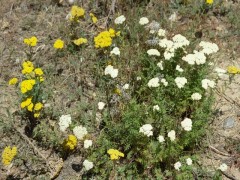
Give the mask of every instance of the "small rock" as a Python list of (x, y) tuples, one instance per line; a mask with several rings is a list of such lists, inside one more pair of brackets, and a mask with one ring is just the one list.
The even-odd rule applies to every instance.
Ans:
[(229, 117), (224, 121), (223, 126), (224, 129), (229, 129), (234, 127), (235, 123), (235, 119), (233, 117)]

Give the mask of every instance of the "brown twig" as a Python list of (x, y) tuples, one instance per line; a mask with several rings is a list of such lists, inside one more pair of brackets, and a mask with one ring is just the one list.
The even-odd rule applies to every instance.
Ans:
[(228, 178), (232, 180), (237, 180), (235, 177), (228, 174), (222, 171), (221, 171), (223, 175), (224, 175)]
[(214, 147), (210, 145), (209, 144), (209, 148), (216, 153), (221, 155), (231, 157), (231, 155), (224, 153), (220, 151)]

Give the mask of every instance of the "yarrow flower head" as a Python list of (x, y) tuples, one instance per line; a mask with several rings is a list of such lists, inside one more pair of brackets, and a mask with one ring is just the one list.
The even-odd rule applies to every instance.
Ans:
[(178, 65), (177, 64), (176, 69), (177, 71), (181, 72), (185, 71)]
[(149, 21), (147, 17), (142, 17), (141, 19), (140, 17), (139, 24), (141, 25), (145, 25), (149, 23)]
[(78, 138), (76, 139), (82, 140), (83, 139), (86, 134), (87, 136), (87, 132), (88, 133), (86, 128), (80, 125), (81, 126), (78, 126), (74, 127), (73, 131), (74, 135)]
[(98, 105), (98, 109), (101, 110), (105, 107), (105, 103), (103, 102), (99, 102)]
[(181, 125), (185, 131), (191, 131), (192, 127), (192, 120), (188, 118), (185, 118), (181, 123)]
[(162, 29), (159, 29), (158, 32), (158, 36), (163, 37), (165, 37), (166, 33), (166, 30)]
[(26, 38), (24, 39), (24, 43), (28, 45), (29, 46), (33, 47), (36, 46), (36, 45), (38, 41), (37, 37), (33, 36), (30, 38)]
[(151, 56), (160, 56), (160, 52), (156, 49), (149, 49), (147, 52), (148, 55)]
[(114, 21), (115, 24), (122, 24), (126, 19), (124, 15), (120, 15), (122, 16), (117, 17)]
[(7, 166), (10, 165), (13, 159), (17, 154), (17, 148), (18, 147), (14, 146), (12, 148), (9, 146), (5, 147), (5, 148), (2, 154), (2, 161), (3, 165)]
[(182, 34), (178, 34), (176, 35), (172, 38), (174, 43), (174, 47), (176, 48), (180, 48), (186, 46), (188, 46), (190, 44), (188, 40), (186, 39), (187, 38), (181, 35)]
[(215, 82), (211, 80), (207, 79), (203, 79), (202, 82), (202, 87), (206, 90), (209, 88), (207, 87), (214, 88), (215, 86)]
[(93, 168), (93, 162), (90, 161), (86, 159), (85, 161), (84, 159), (83, 165), (84, 167), (87, 171)]
[(124, 157), (124, 154), (121, 152), (115, 149), (110, 149), (106, 152), (110, 155), (110, 159), (113, 160), (117, 160), (121, 157)]
[(217, 74), (220, 78), (222, 76), (226, 73), (228, 72), (224, 69), (217, 67), (213, 70), (217, 73)]
[(160, 82), (164, 84), (162, 85), (166, 86), (164, 87), (168, 86), (168, 83), (165, 78), (162, 78)]
[(148, 136), (148, 137), (153, 135), (152, 129), (153, 129), (152, 125), (150, 124), (146, 124), (141, 127), (140, 128), (139, 132), (144, 134), (144, 135)]
[(159, 135), (158, 140), (161, 144), (162, 143), (165, 141), (164, 136), (160, 135)]
[(202, 95), (198, 93), (193, 93), (191, 96), (192, 100), (200, 100), (202, 97)]
[(172, 142), (173, 141), (174, 141), (176, 137), (176, 134), (174, 130), (170, 130), (172, 131), (168, 132), (168, 136)]
[(204, 49), (201, 51), (201, 52), (208, 55), (214, 53), (218, 52), (219, 49), (217, 45), (214, 43), (203, 41), (201, 41), (199, 45), (200, 46)]
[(159, 82), (159, 78), (158, 77), (150, 79), (148, 83), (148, 87), (158, 87), (160, 85)]
[(105, 75), (109, 75), (113, 78), (116, 78), (118, 75), (118, 69), (113, 68), (113, 66), (112, 65), (108, 65), (105, 69)]
[(228, 166), (224, 163), (220, 165), (218, 169), (224, 172), (225, 171), (228, 169)]
[(64, 148), (71, 150), (75, 149), (75, 148), (77, 145), (77, 140), (76, 136), (72, 135), (68, 135), (68, 138), (65, 140), (63, 146), (64, 144)]
[(110, 53), (111, 55), (115, 54), (114, 55), (120, 56), (120, 51), (118, 47), (114, 47), (112, 51)]
[(188, 166), (192, 165), (192, 159), (191, 158), (187, 158), (186, 161), (187, 165), (190, 165)]
[(159, 111), (160, 109), (158, 105), (154, 105), (153, 107), (153, 111)]
[(84, 148), (87, 149), (92, 146), (92, 140), (85, 140), (84, 143)]
[(178, 87), (179, 89), (180, 87), (180, 89), (184, 87), (184, 85), (187, 83), (187, 79), (184, 77), (177, 77), (176, 79), (175, 77), (175, 82)]
[(62, 39), (57, 39), (54, 43), (53, 47), (56, 49), (62, 49), (64, 46), (64, 41), (60, 40)]
[(67, 115), (62, 115), (59, 120), (60, 131), (61, 130), (63, 132), (67, 129), (72, 122), (71, 119), (71, 115), (69, 114)]
[(174, 168), (178, 171), (180, 171), (180, 167), (182, 166), (181, 162), (177, 162), (174, 164)]

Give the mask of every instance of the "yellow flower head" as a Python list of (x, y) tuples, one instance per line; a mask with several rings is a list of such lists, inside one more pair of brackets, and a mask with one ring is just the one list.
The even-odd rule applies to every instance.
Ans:
[(71, 14), (70, 19), (72, 21), (78, 21), (79, 18), (83, 16), (84, 16), (85, 12), (86, 11), (82, 8), (77, 6), (72, 6), (70, 14)]
[(118, 88), (117, 87), (114, 91), (114, 93), (120, 96), (121, 96), (121, 90)]
[(116, 35), (115, 30), (111, 28), (110, 27), (109, 32), (111, 37), (115, 37)]
[(106, 152), (110, 155), (110, 159), (113, 160), (117, 160), (121, 157), (124, 157), (124, 154), (121, 152), (117, 150), (113, 149), (110, 149)]
[(43, 104), (39, 102), (35, 104), (34, 109), (36, 111), (38, 111), (42, 109), (43, 105)]
[(104, 31), (100, 33), (95, 37), (94, 36), (95, 47), (97, 48), (101, 48), (108, 47), (112, 44), (112, 40), (111, 35), (109, 31)]
[(31, 90), (32, 90), (32, 89), (36, 82), (34, 79), (31, 79), (27, 80), (22, 81), (22, 83), (20, 85), (21, 91), (23, 94)]
[(21, 103), (21, 107), (22, 109), (28, 106), (32, 103), (32, 97), (27, 98), (25, 101), (24, 101)]
[(228, 66), (227, 69), (228, 73), (231, 74), (235, 74), (240, 73), (240, 69), (235, 66)]
[(206, 0), (206, 3), (209, 4), (213, 4), (213, 0)]
[(75, 45), (80, 46), (82, 44), (86, 44), (88, 42), (86, 38), (80, 38), (78, 39), (77, 39), (73, 41)]
[(40, 76), (43, 75), (43, 72), (41, 68), (36, 68), (34, 71), (36, 75)]
[(38, 113), (34, 113), (34, 118), (38, 118), (40, 116), (40, 112), (36, 112)]
[(62, 49), (64, 46), (64, 41), (60, 40), (62, 39), (57, 39), (54, 44), (53, 47), (56, 49)]
[(5, 148), (2, 154), (2, 163), (6, 166), (10, 165), (10, 164), (13, 159), (17, 154), (17, 147), (15, 146), (12, 147), (12, 150), (10, 146), (9, 146), (5, 147)]
[(22, 68), (23, 66), (22, 74), (30, 74), (34, 69), (33, 63), (30, 61), (25, 61), (24, 63), (23, 61)]
[(30, 37), (32, 38), (26, 38), (24, 39), (24, 43), (28, 45), (28, 46), (32, 46), (32, 47), (36, 46), (36, 45), (38, 41), (38, 39), (34, 36)]
[(90, 14), (92, 21), (94, 24), (97, 23), (98, 20), (96, 16), (92, 13), (90, 13)]
[(67, 136), (69, 137), (64, 141), (64, 147), (67, 149), (71, 150), (75, 149), (75, 148), (77, 145), (77, 140), (76, 136), (72, 135)]
[(33, 103), (31, 103), (27, 106), (27, 110), (31, 112), (32, 112), (34, 104), (33, 106)]
[(15, 85), (18, 81), (18, 79), (17, 78), (13, 78), (9, 80), (9, 85)]

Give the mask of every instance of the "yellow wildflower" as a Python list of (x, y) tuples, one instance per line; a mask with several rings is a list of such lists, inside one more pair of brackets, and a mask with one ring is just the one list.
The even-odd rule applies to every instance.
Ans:
[(111, 37), (115, 37), (116, 35), (115, 30), (111, 28), (110, 27), (109, 32)]
[(228, 73), (233, 74), (235, 74), (240, 73), (240, 69), (235, 66), (228, 66), (227, 69)]
[(62, 49), (64, 46), (64, 41), (60, 40), (62, 39), (57, 39), (54, 44), (53, 47), (56, 49)]
[(69, 135), (68, 137), (64, 142), (64, 146), (66, 149), (70, 149), (71, 150), (75, 149), (75, 148), (77, 145), (77, 137), (73, 135)]
[(97, 23), (98, 20), (96, 16), (92, 13), (90, 13), (91, 18), (94, 24)]
[(34, 104), (33, 106), (33, 103), (31, 103), (27, 106), (27, 110), (31, 112), (32, 112)]
[(117, 150), (113, 149), (110, 149), (106, 152), (110, 155), (110, 159), (113, 160), (117, 160), (121, 157), (124, 157), (124, 154), (121, 152)]
[(39, 102), (35, 104), (34, 109), (36, 111), (38, 111), (42, 109), (43, 105), (43, 104)]
[(34, 79), (28, 79), (30, 80), (26, 80), (22, 81), (21, 86), (20, 84), (21, 91), (23, 94), (31, 90), (32, 90), (32, 89), (35, 84), (36, 83)]
[(206, 3), (209, 4), (213, 4), (213, 0), (206, 0)]
[(43, 75), (43, 72), (41, 68), (36, 68), (34, 71), (36, 75), (40, 76)]
[(40, 112), (36, 112), (38, 113), (34, 113), (34, 118), (38, 118), (40, 116)]
[(44, 81), (44, 79), (41, 75), (39, 80), (41, 81), (39, 82), (42, 82)]
[(81, 38), (77, 39), (73, 41), (75, 45), (80, 46), (78, 45), (85, 44), (88, 42), (86, 38)]
[(104, 31), (100, 33), (95, 37), (94, 36), (95, 47), (97, 48), (101, 48), (108, 47), (112, 44), (112, 40), (111, 35), (109, 32), (110, 31)]
[(28, 98), (24, 101), (22, 102), (20, 106), (21, 106), (22, 109), (28, 106), (32, 103), (32, 97)]
[(118, 31), (116, 34), (116, 36), (120, 36), (121, 32), (122, 31)]
[(23, 61), (22, 68), (23, 66), (22, 74), (30, 74), (34, 69), (33, 63), (30, 61), (25, 61), (24, 63)]
[(13, 78), (9, 80), (9, 85), (15, 85), (18, 81), (18, 79), (17, 78)]
[(70, 14), (71, 14), (70, 19), (72, 21), (78, 21), (79, 18), (83, 16), (84, 16), (85, 12), (86, 11), (82, 8), (77, 6), (72, 6)]
[(34, 36), (30, 37), (32, 38), (26, 38), (24, 39), (24, 43), (28, 45), (28, 46), (32, 46), (32, 47), (36, 46), (36, 45), (38, 41), (38, 39)]
[(17, 147), (15, 146), (12, 147), (12, 150), (10, 146), (9, 146), (5, 147), (5, 148), (2, 154), (2, 163), (6, 166), (10, 165), (10, 164), (13, 159), (17, 154)]
[(117, 87), (114, 91), (114, 93), (119, 95), (120, 97), (121, 93), (121, 90), (118, 88)]

